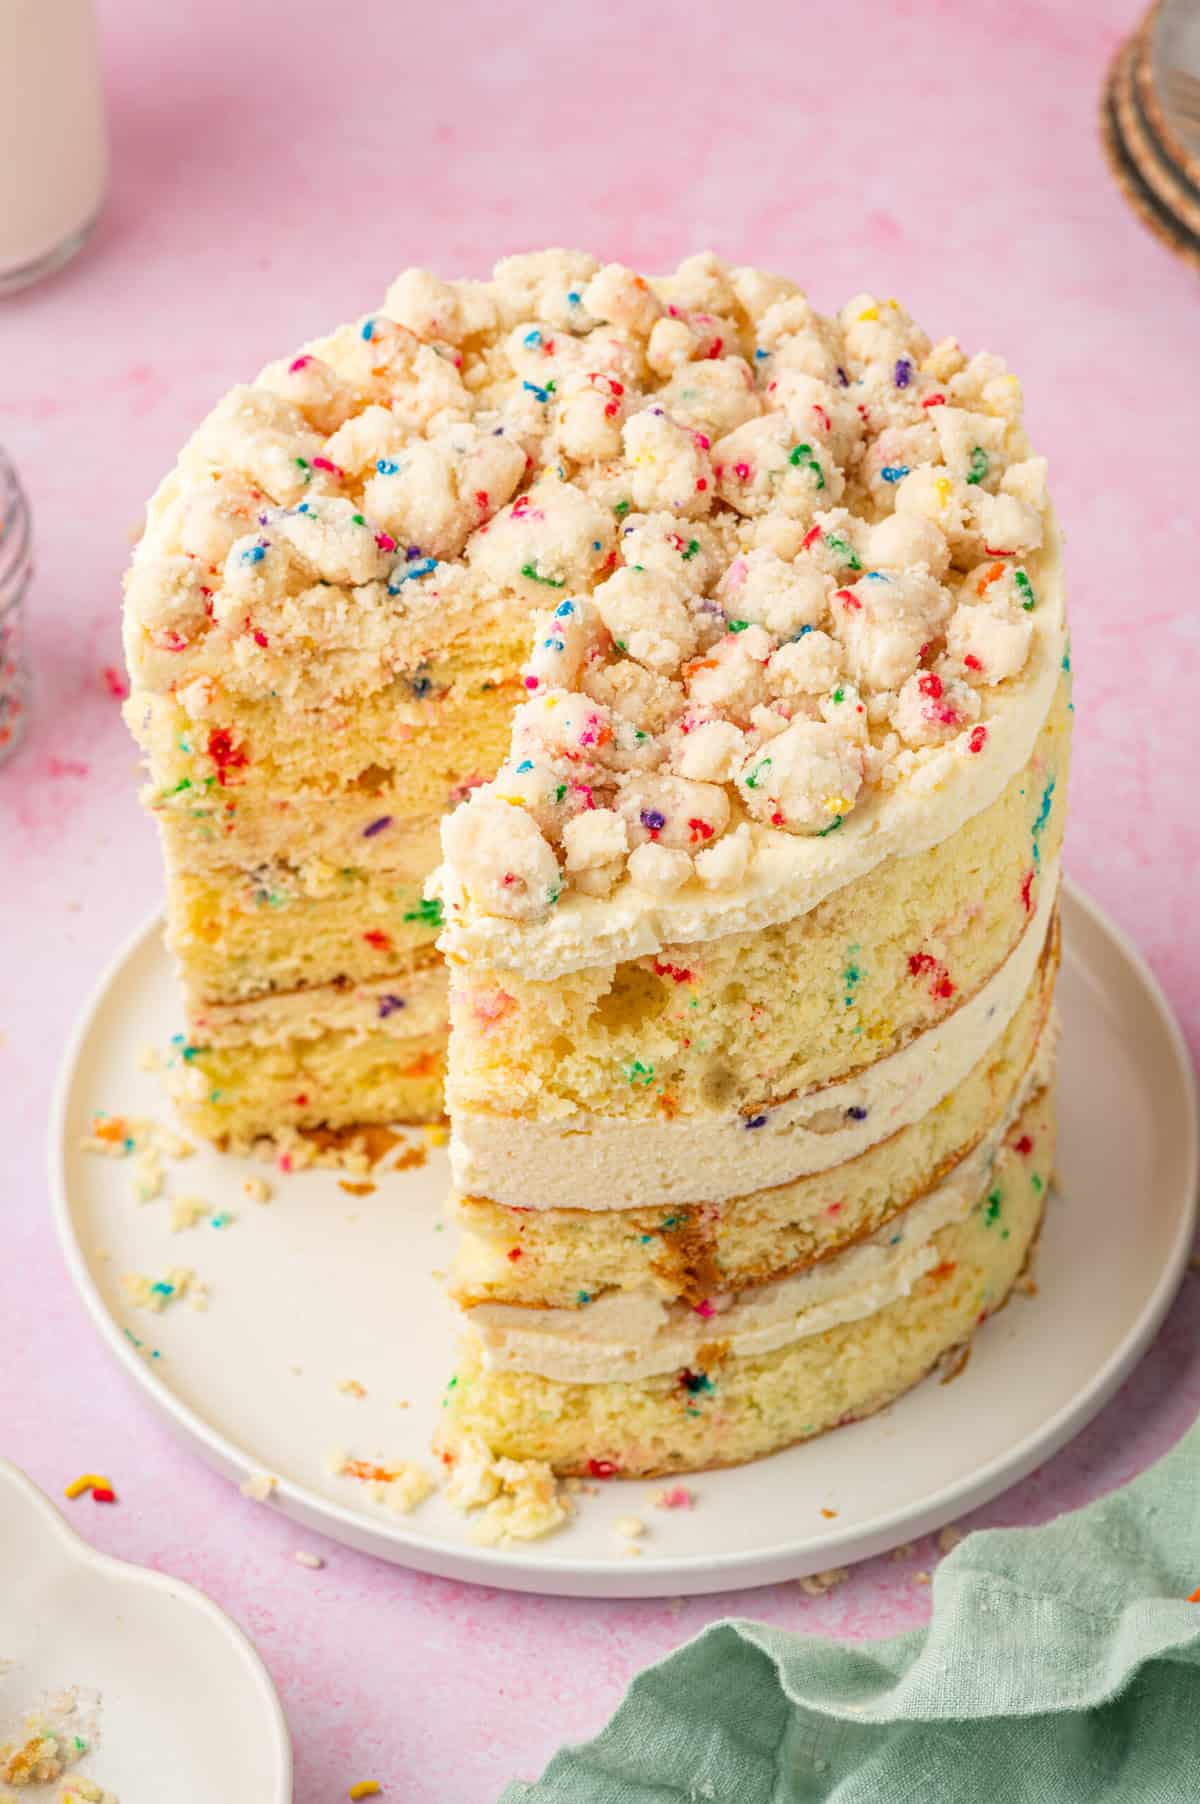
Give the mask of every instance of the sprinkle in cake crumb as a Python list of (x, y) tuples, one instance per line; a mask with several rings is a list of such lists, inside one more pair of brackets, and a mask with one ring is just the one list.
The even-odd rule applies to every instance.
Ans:
[(838, 1568), (824, 1571), (803, 1577), (797, 1581), (803, 1592), (810, 1597), (821, 1597), (846, 1581), (849, 1575), (847, 1569)]
[(483, 1443), (472, 1436), (456, 1448), (445, 1492), (448, 1502), (465, 1514), (480, 1509), (483, 1513), (469, 1535), (475, 1545), (506, 1545), (514, 1541), (539, 1539), (560, 1527), (570, 1514), (570, 1506), (548, 1463), (536, 1461), (516, 1461), (494, 1457)]
[(93, 1780), (77, 1776), (63, 1781), (58, 1794), (57, 1804), (119, 1804), (116, 1794), (104, 1789)]
[(121, 1284), (133, 1306), (161, 1314), (169, 1304), (179, 1301), (193, 1291), (195, 1273), (191, 1268), (171, 1267), (160, 1279), (139, 1273), (122, 1274)]
[(685, 1486), (679, 1485), (663, 1489), (653, 1494), (651, 1500), (653, 1507), (665, 1510), (691, 1510), (696, 1502), (695, 1495)]
[(357, 1459), (340, 1452), (331, 1457), (329, 1464), (333, 1475), (352, 1479), (364, 1484), (371, 1499), (398, 1514), (410, 1514), (435, 1490), (435, 1480), (427, 1470), (414, 1462), (402, 1461), (389, 1464)]
[[(47, 1699), (40, 1708), (24, 1717), (19, 1738), (0, 1741), (0, 1783), (22, 1791), (62, 1782), (55, 1795), (58, 1804), (117, 1804), (117, 1798), (94, 1781), (70, 1771), (95, 1748), (98, 1737), (99, 1693), (86, 1694), (87, 1711), (80, 1712), (81, 1695), (72, 1688)], [(15, 1804), (14, 1792), (0, 1791), (0, 1804)]]

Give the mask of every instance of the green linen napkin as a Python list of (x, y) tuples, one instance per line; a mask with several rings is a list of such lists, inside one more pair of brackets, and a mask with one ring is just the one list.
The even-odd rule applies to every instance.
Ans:
[(740, 1620), (720, 1622), (635, 1679), (612, 1720), (592, 1742), (558, 1752), (539, 1783), (510, 1785), (500, 1804), (944, 1804), (1171, 1804), (1200, 1799), (1200, 1604), (1186, 1601), (1200, 1584), (1200, 1431), (1197, 1424), (1166, 1458), (1125, 1488), (1040, 1528), (972, 1533), (936, 1570), (928, 1627), (869, 1645), (840, 1644)]

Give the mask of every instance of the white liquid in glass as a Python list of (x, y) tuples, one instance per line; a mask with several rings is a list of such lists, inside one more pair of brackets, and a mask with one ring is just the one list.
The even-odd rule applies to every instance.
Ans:
[(78, 248), (99, 209), (107, 181), (108, 159), (93, 0), (0, 0), (0, 292), (19, 287), (58, 266)]

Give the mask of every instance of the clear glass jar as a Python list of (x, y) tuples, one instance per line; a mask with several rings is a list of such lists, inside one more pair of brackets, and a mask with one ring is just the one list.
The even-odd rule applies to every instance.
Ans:
[(29, 700), (29, 680), (24, 638), (24, 604), (32, 573), (32, 531), (28, 503), (11, 462), (0, 447), (0, 765), (16, 747), (24, 728)]
[(0, 0), (0, 296), (15, 292), (61, 267), (84, 243), (101, 207), (108, 176), (108, 154), (94, 0)]

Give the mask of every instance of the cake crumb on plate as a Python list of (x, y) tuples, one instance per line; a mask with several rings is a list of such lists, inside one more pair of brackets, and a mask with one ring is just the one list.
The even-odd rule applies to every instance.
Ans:
[(469, 1535), (474, 1544), (488, 1546), (541, 1538), (561, 1526), (570, 1513), (570, 1505), (549, 1464), (538, 1461), (516, 1461), (495, 1457), (476, 1437), (469, 1437), (455, 1448), (445, 1492), (448, 1502), (465, 1514), (478, 1510), (483, 1512)]
[(341, 1451), (332, 1456), (328, 1467), (335, 1476), (349, 1478), (365, 1484), (372, 1500), (384, 1505), (397, 1514), (410, 1514), (436, 1489), (434, 1477), (417, 1463), (404, 1460), (389, 1464), (357, 1459)]
[(194, 1290), (195, 1274), (191, 1268), (170, 1267), (163, 1277), (157, 1279), (141, 1273), (126, 1273), (121, 1276), (121, 1285), (133, 1305), (160, 1314), (170, 1304), (180, 1300)]

